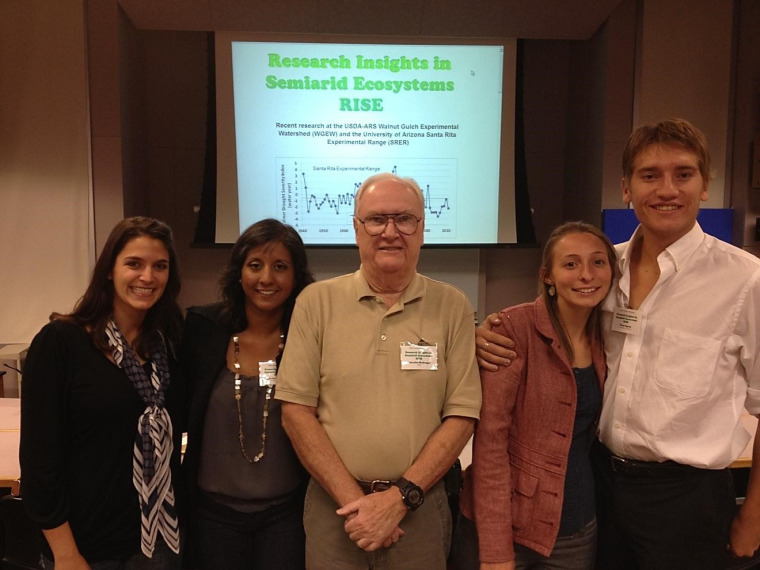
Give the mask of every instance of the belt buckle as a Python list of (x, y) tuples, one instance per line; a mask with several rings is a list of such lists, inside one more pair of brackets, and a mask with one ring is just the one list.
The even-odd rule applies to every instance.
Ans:
[(624, 472), (628, 470), (632, 467), (631, 462), (625, 458), (619, 456), (612, 454), (614, 455), (610, 455), (610, 461), (613, 471), (618, 472)]
[(374, 480), (370, 482), (370, 494), (377, 492), (381, 492), (387, 490), (392, 486), (392, 482), (389, 480)]

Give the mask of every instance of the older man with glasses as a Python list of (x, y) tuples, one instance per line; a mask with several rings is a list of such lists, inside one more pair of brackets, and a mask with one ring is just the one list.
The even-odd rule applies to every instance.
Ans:
[(385, 172), (366, 179), (355, 196), (354, 228), (362, 266), (354, 273), (311, 285), (298, 297), (278, 378), (277, 398), (283, 400), (283, 424), (304, 466), (313, 475), (306, 496), (304, 521), (307, 537), (307, 567), (311, 569), (445, 569), (450, 540), (451, 517), (442, 479), (471, 435), (480, 410), (481, 394), (473, 343), (474, 312), (464, 294), (455, 288), (416, 273), (424, 229), (424, 199), (417, 183)]

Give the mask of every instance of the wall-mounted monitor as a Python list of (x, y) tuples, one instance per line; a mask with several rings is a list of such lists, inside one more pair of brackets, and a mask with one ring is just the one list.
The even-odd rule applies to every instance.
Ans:
[(477, 246), (516, 243), (514, 184), (514, 109), (516, 40), (472, 41), (429, 38), (304, 37), (216, 33), (217, 128), (217, 186), (216, 243), (232, 243), (250, 223), (271, 216), (295, 227), (308, 246), (354, 245), (352, 220), (354, 195), (362, 181), (372, 174), (388, 171), (417, 180), (425, 196), (425, 243), (448, 246)]
[[(633, 209), (605, 209), (602, 213), (602, 229), (609, 239), (615, 244), (624, 242), (629, 240), (639, 223)], [(698, 213), (697, 220), (704, 232), (728, 243), (733, 243), (733, 209), (727, 208), (701, 208)]]

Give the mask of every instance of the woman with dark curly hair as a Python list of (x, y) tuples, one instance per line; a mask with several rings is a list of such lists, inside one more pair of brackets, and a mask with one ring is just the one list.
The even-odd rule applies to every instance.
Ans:
[(55, 313), (33, 340), (25, 363), (21, 419), (20, 458), (25, 508), (46, 537), (42, 561), (46, 569), (179, 569), (179, 534), (176, 485), (180, 459), (183, 401), (183, 387), (172, 349), (179, 341), (182, 318), (176, 299), (181, 286), (171, 230), (165, 223), (142, 216), (124, 219), (112, 230), (98, 259), (87, 290), (70, 314)]
[(306, 476), (281, 425), (280, 404), (274, 397), (276, 374), (295, 300), (300, 291), (314, 280), (308, 268), (305, 248), (296, 230), (274, 219), (265, 219), (249, 227), (236, 242), (220, 282), (222, 302), (188, 309), (180, 360), (190, 383), (191, 395), (187, 448), (184, 465), (190, 491), (193, 533), (190, 547), (192, 554), (189, 564), (206, 569), (278, 568), (304, 569), (303, 493)]

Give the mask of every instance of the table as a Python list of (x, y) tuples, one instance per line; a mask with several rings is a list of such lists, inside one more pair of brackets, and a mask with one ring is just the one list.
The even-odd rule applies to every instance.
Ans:
[(0, 344), (0, 370), (6, 371), (6, 376), (3, 383), (7, 384), (4, 396), (19, 397), (21, 389), (21, 372), (30, 345), (26, 343), (15, 343), (13, 344)]

